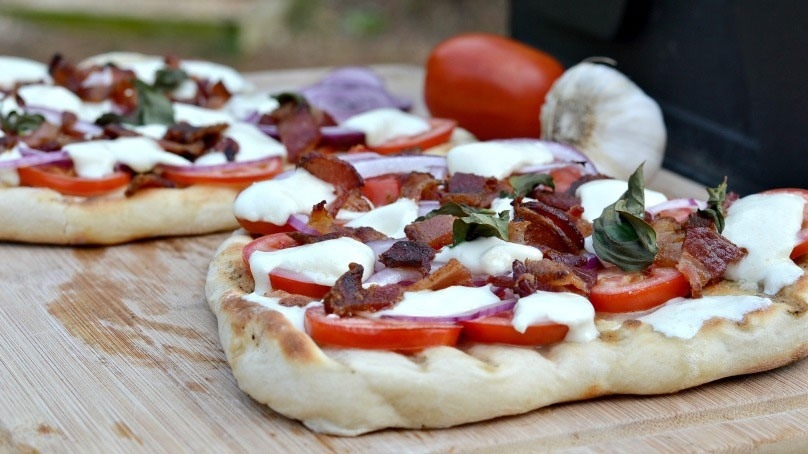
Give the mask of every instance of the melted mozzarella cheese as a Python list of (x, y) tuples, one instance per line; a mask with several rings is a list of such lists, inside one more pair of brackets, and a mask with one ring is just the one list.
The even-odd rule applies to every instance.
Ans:
[(264, 221), (279, 225), (284, 225), (292, 214), (310, 212), (313, 205), (323, 201), (330, 203), (336, 198), (334, 186), (315, 177), (303, 169), (297, 169), (289, 177), (258, 182), (249, 186), (238, 195), (234, 203), (234, 213), (236, 217), (251, 221)]
[(527, 259), (540, 260), (543, 256), (539, 249), (526, 245), (507, 242), (495, 237), (481, 237), (476, 239), (453, 246), (444, 246), (436, 255), (435, 260), (445, 262), (453, 258), (465, 265), (472, 273), (496, 275), (512, 271), (512, 264), (515, 259), (523, 261)]
[(747, 313), (767, 308), (772, 304), (771, 299), (750, 295), (725, 295), (723, 296), (705, 296), (697, 299), (683, 298), (672, 299), (649, 314), (639, 317), (638, 320), (651, 325), (654, 330), (667, 336), (688, 339), (696, 335), (706, 321), (715, 318), (727, 319), (736, 322), (741, 322)]
[(451, 149), (447, 156), (447, 164), (449, 173), (468, 173), (500, 179), (506, 178), (518, 170), (525, 167), (550, 163), (555, 159), (546, 146), (537, 141), (515, 140), (507, 140), (505, 141), (473, 142), (457, 146)]
[(430, 127), (426, 120), (418, 116), (410, 114), (394, 108), (379, 108), (355, 115), (342, 122), (341, 126), (362, 131), (365, 133), (366, 144), (371, 147), (379, 145), (393, 138), (411, 136), (428, 131)]
[[(231, 123), (224, 132), (224, 136), (233, 139), (238, 145), (238, 151), (235, 156), (235, 160), (239, 162), (256, 160), (273, 156), (286, 156), (286, 148), (278, 141), (260, 131), (257, 127), (251, 124), (241, 122)], [(222, 164), (228, 162), (224, 152), (211, 151), (198, 158), (194, 163), (201, 165)]]
[(112, 174), (116, 162), (125, 164), (137, 172), (147, 172), (158, 164), (179, 165), (191, 165), (189, 161), (178, 155), (164, 151), (155, 140), (145, 137), (123, 137), (113, 140), (100, 140), (72, 143), (63, 147), (73, 161), (77, 174), (82, 177), (89, 178), (100, 178)]
[(773, 295), (785, 286), (792, 284), (803, 274), (803, 270), (790, 259), (790, 254), (797, 242), (797, 234), (801, 229), (805, 199), (797, 195), (785, 193), (757, 194), (744, 197), (730, 206), (725, 219), (724, 236), (738, 246), (746, 248), (749, 253), (738, 262), (730, 265), (725, 274), (726, 278), (740, 282), (748, 288), (756, 291), (761, 284), (764, 293)]
[(0, 60), (0, 89), (11, 89), (18, 83), (29, 83), (42, 82), (46, 83), (50, 82), (51, 78), (49, 74), (47, 65), (37, 61), (19, 57), (1, 55)]
[(269, 297), (255, 293), (251, 293), (243, 296), (244, 300), (259, 304), (263, 306), (281, 313), (297, 330), (305, 332), (305, 313), (308, 308), (320, 306), (321, 302), (313, 301), (305, 306), (284, 306), (279, 303), (279, 298)]
[(280, 103), (267, 92), (258, 92), (256, 93), (249, 93), (237, 94), (231, 97), (225, 105), (225, 109), (236, 118), (243, 120), (253, 115), (272, 112), (279, 107)]
[(476, 311), (484, 307), (497, 303), (499, 299), (491, 290), (491, 285), (479, 287), (452, 286), (438, 290), (426, 290), (410, 292), (405, 292), (402, 300), (397, 303), (394, 307), (367, 314), (371, 319), (390, 315), (412, 317), (449, 317)]
[(173, 107), (174, 113), (174, 118), (176, 123), (185, 122), (193, 126), (200, 127), (209, 126), (222, 123), (232, 124), (237, 120), (231, 115), (224, 111), (215, 110), (184, 103), (174, 103)]
[[(85, 103), (75, 94), (64, 87), (51, 85), (32, 84), (20, 87), (17, 92), (18, 96), (23, 100), (26, 107), (36, 107), (49, 109), (58, 112), (67, 111), (76, 114), (79, 119), (84, 121), (93, 122), (101, 115), (110, 111), (113, 104), (109, 101), (98, 103)], [(3, 110), (4, 114), (12, 110), (24, 111), (11, 96), (4, 100)]]
[(524, 333), (530, 325), (556, 323), (565, 325), (570, 328), (564, 340), (572, 342), (585, 342), (590, 341), (598, 337), (598, 332), (594, 323), (595, 310), (588, 299), (578, 294), (539, 291), (528, 296), (519, 299), (515, 307), (512, 322), (513, 327), (519, 332)]
[(418, 217), (418, 205), (414, 200), (406, 198), (400, 198), (396, 202), (376, 208), (366, 213), (364, 213), (346, 223), (347, 227), (370, 227), (392, 238), (401, 238), (405, 237), (404, 228)]
[[(584, 209), (583, 218), (592, 221), (601, 216), (603, 209), (617, 201), (628, 189), (628, 181), (613, 179), (603, 179), (591, 181), (580, 186), (576, 191), (576, 195), (581, 198), (582, 206)], [(648, 207), (667, 201), (667, 197), (662, 193), (645, 188), (644, 192), (645, 202), (645, 206)]]
[(269, 279), (269, 274), (277, 269), (297, 273), (314, 283), (331, 286), (335, 283), (338, 278), (348, 270), (351, 263), (358, 263), (364, 267), (363, 279), (367, 279), (372, 274), (376, 259), (375, 254), (371, 248), (363, 243), (347, 237), (344, 237), (310, 244), (268, 252), (260, 251), (254, 252), (249, 259), (250, 266), (255, 282), (255, 293), (263, 295), (272, 289)]

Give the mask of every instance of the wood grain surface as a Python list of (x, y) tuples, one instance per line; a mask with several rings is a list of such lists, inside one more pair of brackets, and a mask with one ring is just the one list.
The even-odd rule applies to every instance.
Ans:
[[(0, 452), (451, 452), (484, 451), (511, 452), (570, 451), (581, 452), (800, 451), (808, 448), (808, 362), (804, 361), (770, 372), (732, 378), (671, 395), (643, 397), (619, 396), (549, 407), (523, 415), (442, 430), (408, 431), (388, 430), (349, 439), (316, 434), (252, 401), (238, 389), (219, 345), (216, 322), (203, 296), (204, 278), (211, 255), (228, 233), (194, 237), (151, 240), (116, 247), (74, 248), (0, 243)], [(385, 66), (376, 68), (386, 77), (392, 90), (420, 101), (420, 68)], [(262, 87), (294, 88), (323, 75), (323, 69), (254, 74), (254, 80)], [(677, 195), (702, 195), (700, 186), (665, 171), (654, 179), (653, 186)]]

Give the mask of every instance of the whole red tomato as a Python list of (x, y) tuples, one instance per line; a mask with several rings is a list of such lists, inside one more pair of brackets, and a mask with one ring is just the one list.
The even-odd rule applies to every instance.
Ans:
[(473, 133), (481, 140), (518, 137), (539, 137), (541, 133), (539, 116), (546, 94), (553, 83), (564, 71), (563, 65), (549, 54), (503, 36), (480, 33), (469, 33), (455, 36), (437, 45), (430, 53), (426, 67), (425, 90), (425, 102), (432, 116), (455, 119), (459, 125)]

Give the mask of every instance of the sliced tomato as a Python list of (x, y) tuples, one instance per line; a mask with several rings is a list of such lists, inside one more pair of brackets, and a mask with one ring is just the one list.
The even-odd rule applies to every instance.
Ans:
[(252, 234), (266, 235), (270, 235), (278, 233), (290, 232), (295, 230), (294, 227), (287, 223), (282, 225), (273, 224), (273, 223), (265, 221), (251, 221), (237, 217), (236, 219), (240, 226)]
[(779, 188), (766, 191), (763, 193), (788, 193), (802, 196), (806, 201), (803, 212), (803, 218), (802, 229), (798, 234), (797, 243), (790, 255), (791, 259), (795, 259), (808, 253), (808, 189), (794, 188)]
[(363, 195), (369, 199), (376, 207), (385, 205), (394, 202), (400, 197), (401, 189), (401, 185), (397, 176), (393, 175), (385, 175), (369, 178), (364, 180), (364, 185), (362, 188)]
[(499, 343), (516, 345), (533, 346), (546, 345), (562, 341), (570, 330), (567, 325), (552, 323), (528, 326), (524, 334), (517, 331), (512, 325), (513, 311), (505, 311), (493, 315), (461, 322), (463, 329), (463, 338), (469, 341), (484, 343)]
[(398, 351), (410, 353), (417, 352), (433, 346), (455, 346), (458, 340), (463, 327), (452, 323), (427, 323), (380, 319), (368, 319), (360, 317), (343, 317), (327, 316), (322, 307), (307, 309), (305, 316), (306, 331), (317, 344), (327, 346)]
[(423, 150), (442, 144), (449, 141), (456, 126), (456, 121), (448, 119), (434, 118), (429, 120), (430, 129), (422, 133), (411, 136), (407, 136), (394, 138), (387, 141), (382, 144), (367, 148), (382, 154), (391, 154), (403, 151), (416, 149)]
[(21, 186), (43, 187), (52, 189), (66, 195), (90, 197), (103, 195), (122, 188), (129, 184), (131, 177), (127, 172), (115, 171), (111, 175), (100, 178), (85, 178), (76, 176), (72, 168), (59, 165), (45, 165), (17, 168)]
[(631, 312), (649, 309), (660, 305), (673, 298), (687, 296), (690, 291), (690, 286), (684, 275), (674, 268), (652, 266), (648, 269), (640, 272), (625, 272), (615, 267), (606, 269), (599, 272), (596, 284), (591, 289), (589, 299), (597, 312)]
[(280, 156), (269, 159), (263, 159), (259, 162), (248, 162), (230, 163), (220, 166), (209, 166), (165, 167), (161, 168), (161, 175), (181, 185), (201, 184), (244, 185), (254, 182), (272, 178), (283, 171), (283, 160)]
[(306, 296), (317, 299), (322, 299), (331, 288), (331, 286), (316, 283), (306, 280), (304, 276), (297, 275), (297, 273), (289, 272), (282, 270), (274, 270), (269, 275), (270, 284), (273, 289), (287, 291), (285, 292)]

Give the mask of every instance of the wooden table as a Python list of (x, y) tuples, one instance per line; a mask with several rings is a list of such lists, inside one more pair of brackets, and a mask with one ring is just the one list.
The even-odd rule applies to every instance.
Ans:
[[(211, 255), (228, 233), (195, 237), (149, 241), (107, 248), (77, 248), (0, 244), (0, 451), (43, 452), (370, 452), (498, 450), (519, 451), (571, 450), (580, 451), (713, 451), (808, 448), (808, 361), (765, 373), (728, 379), (673, 395), (644, 397), (619, 396), (554, 406), (522, 415), (444, 430), (377, 432), (353, 439), (318, 435), (250, 400), (237, 387), (219, 345), (215, 319), (203, 296), (204, 277)], [(416, 101), (416, 111), (424, 112), (420, 99), (422, 70), (407, 66), (379, 66), (392, 91)], [(285, 89), (297, 87), (321, 77), (324, 69), (254, 74), (258, 86)], [(676, 195), (704, 195), (700, 186), (664, 171), (650, 185)]]

